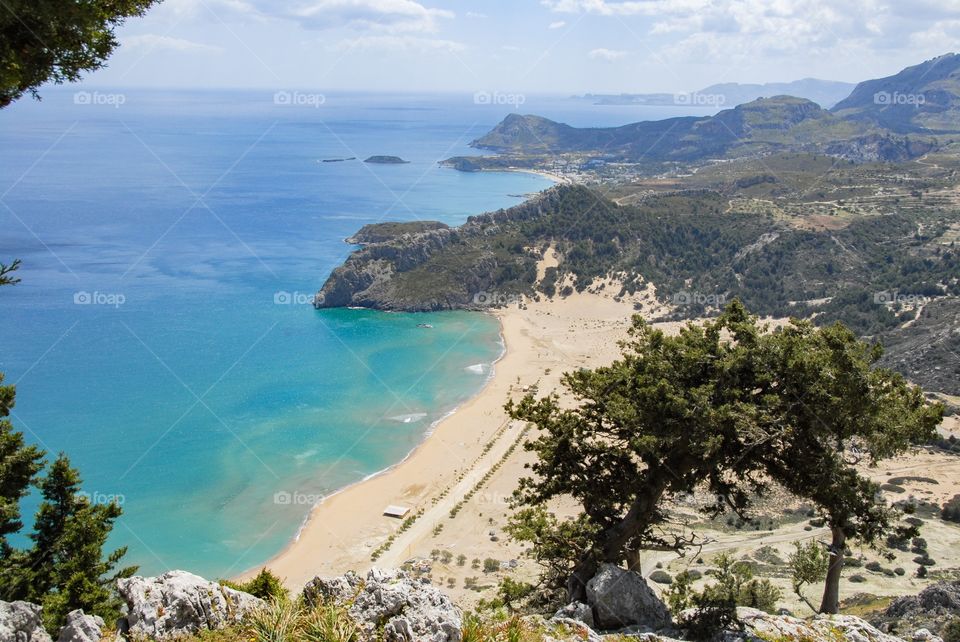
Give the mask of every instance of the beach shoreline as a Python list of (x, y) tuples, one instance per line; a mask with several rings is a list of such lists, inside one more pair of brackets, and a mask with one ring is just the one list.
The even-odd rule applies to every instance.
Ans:
[[(297, 591), (316, 576), (334, 576), (349, 571), (362, 572), (374, 566), (397, 567), (409, 559), (426, 555), (437, 532), (451, 523), (450, 510), (507, 458), (514, 459), (523, 426), (511, 421), (503, 408), (507, 400), (521, 395), (534, 385), (541, 395), (559, 388), (561, 374), (576, 367), (593, 366), (614, 359), (617, 351), (616, 340), (625, 336), (632, 308), (629, 302), (583, 293), (561, 301), (526, 302), (490, 311), (499, 321), (503, 349), (482, 389), (440, 421), (401, 462), (334, 492), (313, 508), (294, 539), (267, 561), (241, 573), (233, 579), (246, 580), (265, 567), (284, 579), (288, 587)], [(382, 515), (388, 504), (411, 508), (409, 515), (421, 515), (401, 532), (401, 520)], [(481, 536), (486, 520), (466, 520), (468, 531)], [(506, 473), (508, 486), (521, 476), (519, 469)], [(483, 542), (463, 542), (461, 546), (475, 551)], [(393, 543), (372, 560), (373, 553), (389, 541)], [(576, 338), (567, 338), (576, 330)]]

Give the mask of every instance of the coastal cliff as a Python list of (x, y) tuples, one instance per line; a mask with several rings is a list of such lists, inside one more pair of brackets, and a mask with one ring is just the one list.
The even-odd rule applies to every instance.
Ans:
[[(362, 246), (330, 275), (315, 299), (317, 308), (354, 306), (396, 311), (431, 311), (487, 307), (485, 295), (494, 287), (515, 294), (530, 292), (534, 280), (536, 257), (515, 245), (508, 248), (505, 244), (513, 224), (544, 216), (555, 208), (564, 195), (558, 188), (553, 188), (522, 204), (508, 209), (472, 217), (455, 229), (441, 224), (411, 223), (407, 224), (385, 223), (366, 226), (348, 241)], [(488, 242), (496, 236), (498, 243)]]

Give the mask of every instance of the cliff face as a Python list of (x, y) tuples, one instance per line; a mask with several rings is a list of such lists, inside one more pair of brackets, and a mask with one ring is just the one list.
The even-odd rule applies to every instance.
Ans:
[(534, 259), (484, 242), (489, 237), (500, 232), (512, 223), (543, 216), (557, 197), (559, 191), (555, 188), (521, 205), (494, 213), (471, 217), (460, 228), (430, 227), (397, 235), (383, 234), (371, 225), (363, 234), (364, 244), (330, 275), (316, 297), (316, 308), (326, 308), (351, 306), (396, 311), (432, 311), (456, 309), (477, 309), (489, 306), (489, 291), (494, 285), (496, 276), (506, 271), (528, 270)]

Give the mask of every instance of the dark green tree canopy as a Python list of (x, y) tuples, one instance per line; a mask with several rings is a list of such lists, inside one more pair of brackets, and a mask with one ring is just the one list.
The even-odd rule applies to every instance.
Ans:
[(82, 72), (93, 71), (102, 67), (118, 43), (114, 31), (126, 18), (143, 15), (157, 0), (5, 0), (0, 6), (0, 109), (30, 92), (37, 98), (37, 88), (47, 82), (61, 83), (79, 81)]
[[(665, 500), (705, 486), (718, 499), (705, 510), (745, 512), (752, 497), (774, 482), (799, 496), (815, 502), (840, 540), (833, 542), (840, 558), (846, 536), (873, 543), (892, 528), (894, 515), (874, 483), (859, 469), (903, 452), (912, 444), (932, 438), (942, 417), (942, 406), (928, 404), (919, 388), (909, 385), (900, 375), (874, 366), (882, 351), (863, 342), (842, 325), (822, 327), (796, 320), (781, 329), (769, 332), (735, 300), (718, 318), (699, 325), (689, 324), (676, 336), (667, 336), (636, 317), (622, 358), (609, 366), (565, 375), (563, 382), (577, 402), (572, 408), (555, 395), (539, 399), (529, 396), (507, 407), (512, 417), (535, 424), (540, 435), (527, 446), (538, 456), (515, 496), (520, 509), (511, 528), (513, 536), (533, 543), (532, 554), (560, 580), (565, 572), (569, 598), (579, 599), (598, 562), (630, 562), (630, 552), (642, 549), (682, 549), (696, 539), (666, 524)], [(560, 497), (573, 498), (582, 510), (576, 520), (560, 523), (545, 512), (549, 502)], [(832, 566), (827, 581), (828, 592), (839, 580), (839, 566)]]

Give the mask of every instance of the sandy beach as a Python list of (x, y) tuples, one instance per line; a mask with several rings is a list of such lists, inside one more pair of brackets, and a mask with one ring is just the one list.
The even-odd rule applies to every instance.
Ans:
[[(410, 562), (422, 569), (458, 603), (469, 608), (495, 586), (503, 572), (530, 580), (538, 573), (534, 564), (522, 556), (522, 548), (502, 532), (509, 515), (508, 501), (532, 456), (520, 447), (523, 427), (508, 419), (502, 407), (508, 398), (518, 398), (531, 389), (542, 395), (560, 389), (561, 374), (582, 367), (594, 367), (611, 362), (621, 354), (618, 342), (626, 337), (632, 314), (639, 308), (645, 316), (656, 317), (662, 311), (648, 291), (618, 302), (613, 296), (620, 289), (612, 282), (597, 290), (548, 301), (529, 301), (492, 312), (500, 321), (506, 350), (486, 386), (478, 395), (436, 426), (434, 432), (405, 461), (377, 476), (347, 488), (315, 508), (297, 540), (264, 565), (283, 578), (290, 589), (297, 590), (313, 578), (353, 571), (362, 573), (371, 567), (396, 568)], [(893, 476), (901, 477), (909, 495), (940, 503), (960, 491), (956, 462), (948, 455), (921, 450), (872, 470), (871, 474), (881, 483)], [(714, 533), (715, 540), (703, 553), (728, 551), (750, 556), (762, 547), (775, 547), (786, 558), (794, 541), (823, 535), (800, 522), (789, 522), (772, 531)], [(933, 547), (945, 564), (954, 564), (953, 546), (960, 546), (960, 527), (931, 522), (928, 533), (938, 543)], [(882, 595), (897, 594), (919, 582), (910, 576), (893, 580), (884, 577), (874, 583), (872, 577), (858, 587)], [(650, 553), (641, 562), (646, 574), (658, 564), (675, 573), (693, 561), (672, 554)], [(417, 519), (401, 530), (402, 520), (382, 515), (388, 505), (406, 506)], [(941, 482), (934, 488), (919, 475), (935, 470)], [(669, 333), (677, 332), (682, 322), (655, 324)], [(485, 561), (501, 563), (502, 572), (484, 572)], [(945, 432), (957, 430), (955, 417), (945, 421)], [(788, 586), (782, 586), (789, 607), (795, 607)], [(552, 263), (553, 253), (549, 250), (539, 270)], [(556, 512), (566, 515), (571, 507), (556, 505)], [(241, 579), (258, 572), (259, 567), (244, 572)]]
[[(578, 294), (562, 300), (547, 302), (528, 302), (492, 312), (499, 318), (506, 350), (482, 392), (437, 425), (433, 433), (406, 460), (379, 475), (346, 488), (314, 508), (298, 539), (264, 565), (285, 579), (290, 588), (298, 589), (314, 577), (373, 567), (397, 567), (410, 558), (428, 555), (438, 544), (434, 535), (437, 526), (477, 534), (486, 527), (464, 511), (455, 521), (449, 518), (450, 510), (498, 463), (518, 438), (523, 427), (509, 420), (502, 407), (510, 396), (522, 396), (525, 387), (536, 385), (541, 395), (557, 388), (562, 373), (581, 366), (595, 366), (612, 361), (619, 352), (617, 341), (625, 337), (633, 307), (632, 302), (619, 302), (600, 294)], [(388, 504), (409, 507), (412, 514), (423, 511), (410, 528), (402, 532), (374, 564), (370, 555), (401, 527), (401, 520), (381, 515)], [(505, 509), (506, 498), (523, 468), (504, 464), (487, 486), (505, 487), (495, 503), (483, 495), (472, 499), (496, 504), (498, 511)], [(522, 448), (515, 448), (508, 464), (525, 456)], [(473, 546), (470, 557), (485, 553)], [(462, 536), (438, 538), (448, 543)], [(491, 518), (478, 517), (489, 526)], [(260, 568), (247, 570), (243, 578)]]

